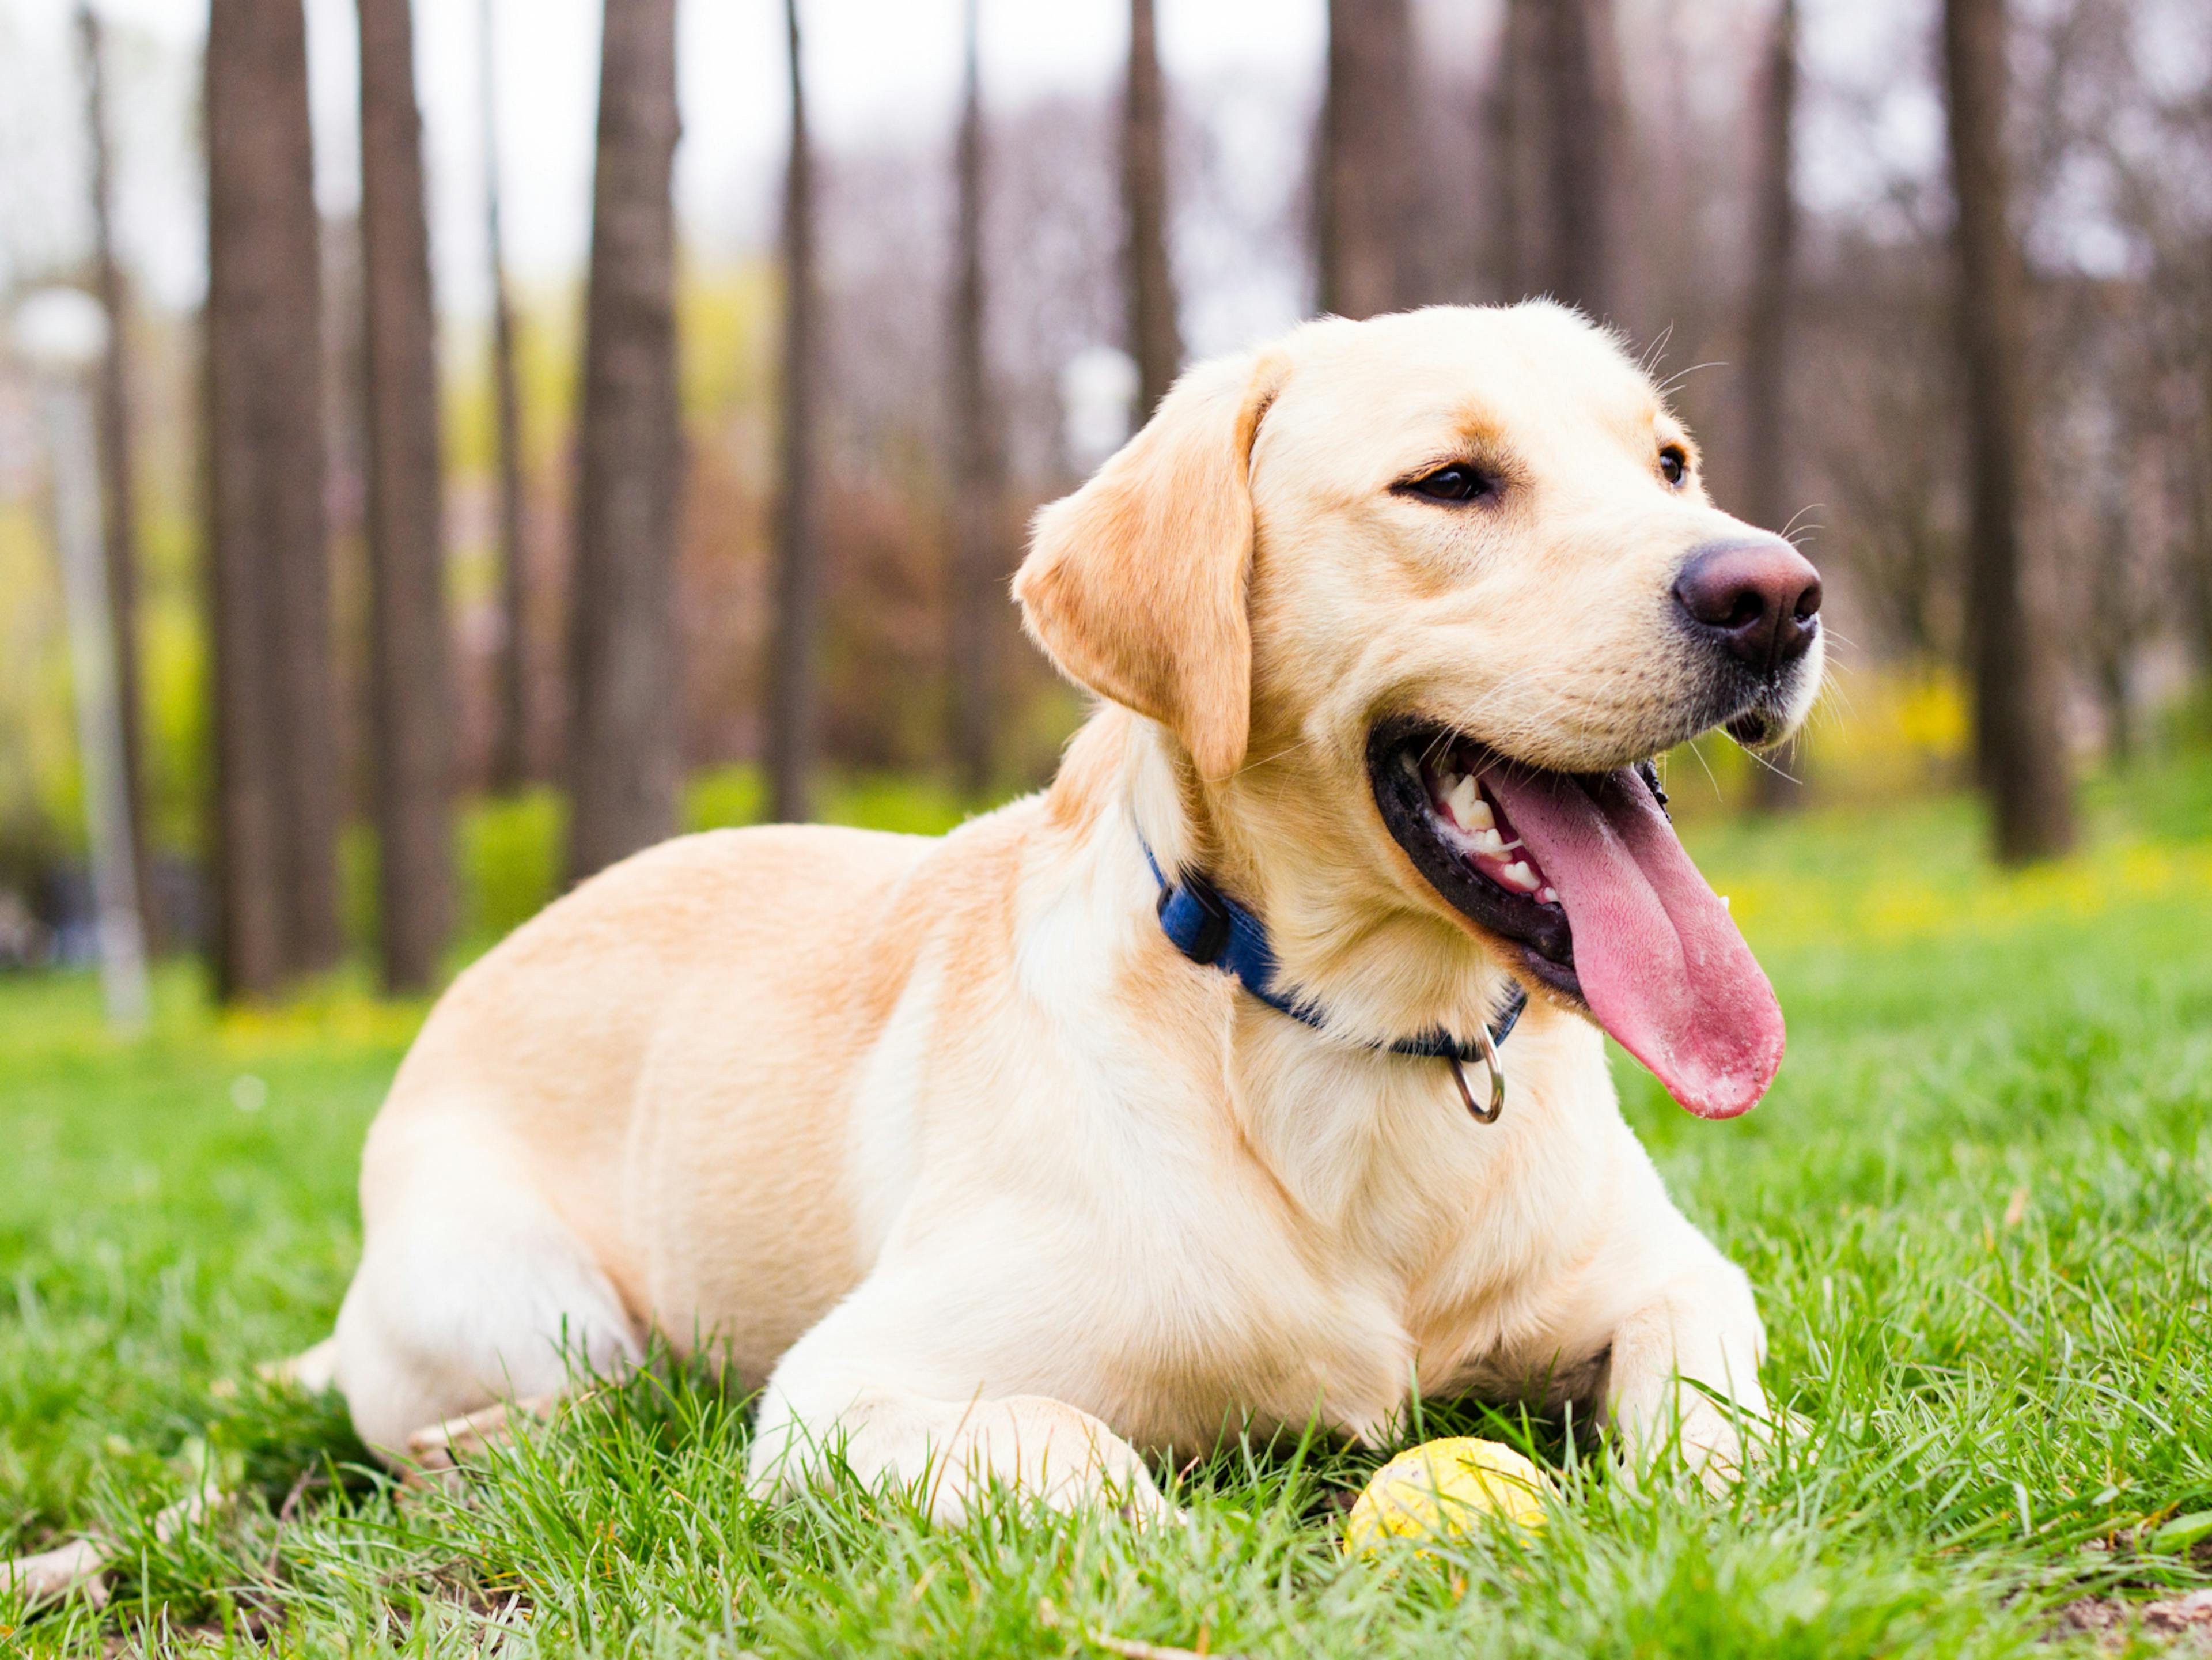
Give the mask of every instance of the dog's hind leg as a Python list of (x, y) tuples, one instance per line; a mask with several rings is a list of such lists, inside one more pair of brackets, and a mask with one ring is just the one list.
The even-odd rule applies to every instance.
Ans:
[(471, 1417), (504, 1402), (538, 1402), (562, 1395), (577, 1379), (621, 1374), (641, 1360), (640, 1336), (615, 1287), (591, 1251), (528, 1183), (524, 1161), (461, 1137), (441, 1136), (435, 1145), (382, 1160), (367, 1218), (363, 1256), (337, 1320), (336, 1378), (362, 1441), (397, 1466), (413, 1462), (416, 1451), (445, 1456), (489, 1438), (489, 1420), (471, 1432)]

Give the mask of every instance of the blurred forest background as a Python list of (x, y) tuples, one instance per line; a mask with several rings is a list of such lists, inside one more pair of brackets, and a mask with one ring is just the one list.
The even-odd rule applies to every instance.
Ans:
[[(54, 283), (93, 293), (114, 325), (92, 383), (143, 916), (160, 949), (209, 952), (221, 995), (262, 995), (357, 955), (410, 991), (579, 876), (682, 827), (823, 815), (928, 830), (1048, 774), (1081, 704), (1022, 643), (1005, 591), (1029, 514), (1103, 459), (1188, 357), (1243, 345), (1308, 314), (1556, 295), (1617, 325), (1702, 437), (1721, 505), (1801, 538), (1827, 579), (1837, 687), (1782, 774), (1714, 747), (1714, 787), (1674, 791), (1693, 813), (1983, 785), (2001, 857), (2063, 851), (2074, 773), (2203, 737), (2212, 637), (2212, 20), (2199, 0), (1108, 0), (1026, 8), (1000, 0), (0, 0), (0, 307)], [(86, 958), (94, 948), (82, 783), (37, 375), (0, 357), (0, 962)]]

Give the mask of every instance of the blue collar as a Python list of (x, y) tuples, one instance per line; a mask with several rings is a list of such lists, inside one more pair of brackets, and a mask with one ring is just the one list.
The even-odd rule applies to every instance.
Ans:
[[(1139, 841), (1160, 890), (1156, 910), (1164, 933), (1184, 956), (1197, 964), (1214, 966), (1236, 977), (1248, 992), (1267, 1005), (1316, 1030), (1326, 1026), (1322, 1012), (1311, 1003), (1294, 1000), (1273, 988), (1278, 965), (1263, 924), (1252, 912), (1229, 898), (1204, 877), (1184, 873), (1179, 884), (1170, 880), (1140, 835)], [(1441, 1029), (1377, 1047), (1402, 1055), (1447, 1059), (1463, 1065), (1484, 1060), (1480, 1044), (1462, 1043)], [(1490, 1031), (1492, 1043), (1503, 1044), (1527, 1006), (1527, 993), (1516, 982), (1506, 1010)]]

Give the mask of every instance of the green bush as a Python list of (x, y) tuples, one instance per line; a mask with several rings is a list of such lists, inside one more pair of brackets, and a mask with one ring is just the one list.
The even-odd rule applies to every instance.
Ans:
[(564, 855), (568, 811), (565, 798), (550, 787), (538, 787), (516, 796), (477, 800), (463, 812), (460, 826), (460, 901), (457, 933), (471, 956), (480, 952), (534, 915), (559, 893)]

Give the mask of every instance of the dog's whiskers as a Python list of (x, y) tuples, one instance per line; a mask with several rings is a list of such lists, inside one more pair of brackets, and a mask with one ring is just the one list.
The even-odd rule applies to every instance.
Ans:
[(1656, 389), (1663, 398), (1685, 382), (1690, 375), (1706, 368), (1729, 366), (1726, 360), (1711, 360), (1707, 362), (1688, 366), (1659, 385)]
[[(1794, 784), (1799, 784), (1802, 781), (1795, 773), (1778, 764), (1769, 755), (1746, 748), (1745, 752), (1753, 763)], [(1795, 753), (1796, 740), (1794, 737), (1789, 741), (1789, 748)]]
[[(1778, 533), (1784, 539), (1791, 541), (1794, 545), (1802, 545), (1796, 540), (1799, 521), (1808, 514), (1825, 510), (1825, 503), (1808, 503), (1796, 510)], [(1815, 534), (1826, 528), (1825, 525), (1809, 525), (1805, 527), (1808, 536)]]
[(1717, 778), (1698, 743), (1693, 741), (1683, 745), (1697, 760), (1705, 773), (1711, 786), (1715, 800), (1718, 801), (1723, 799)]

